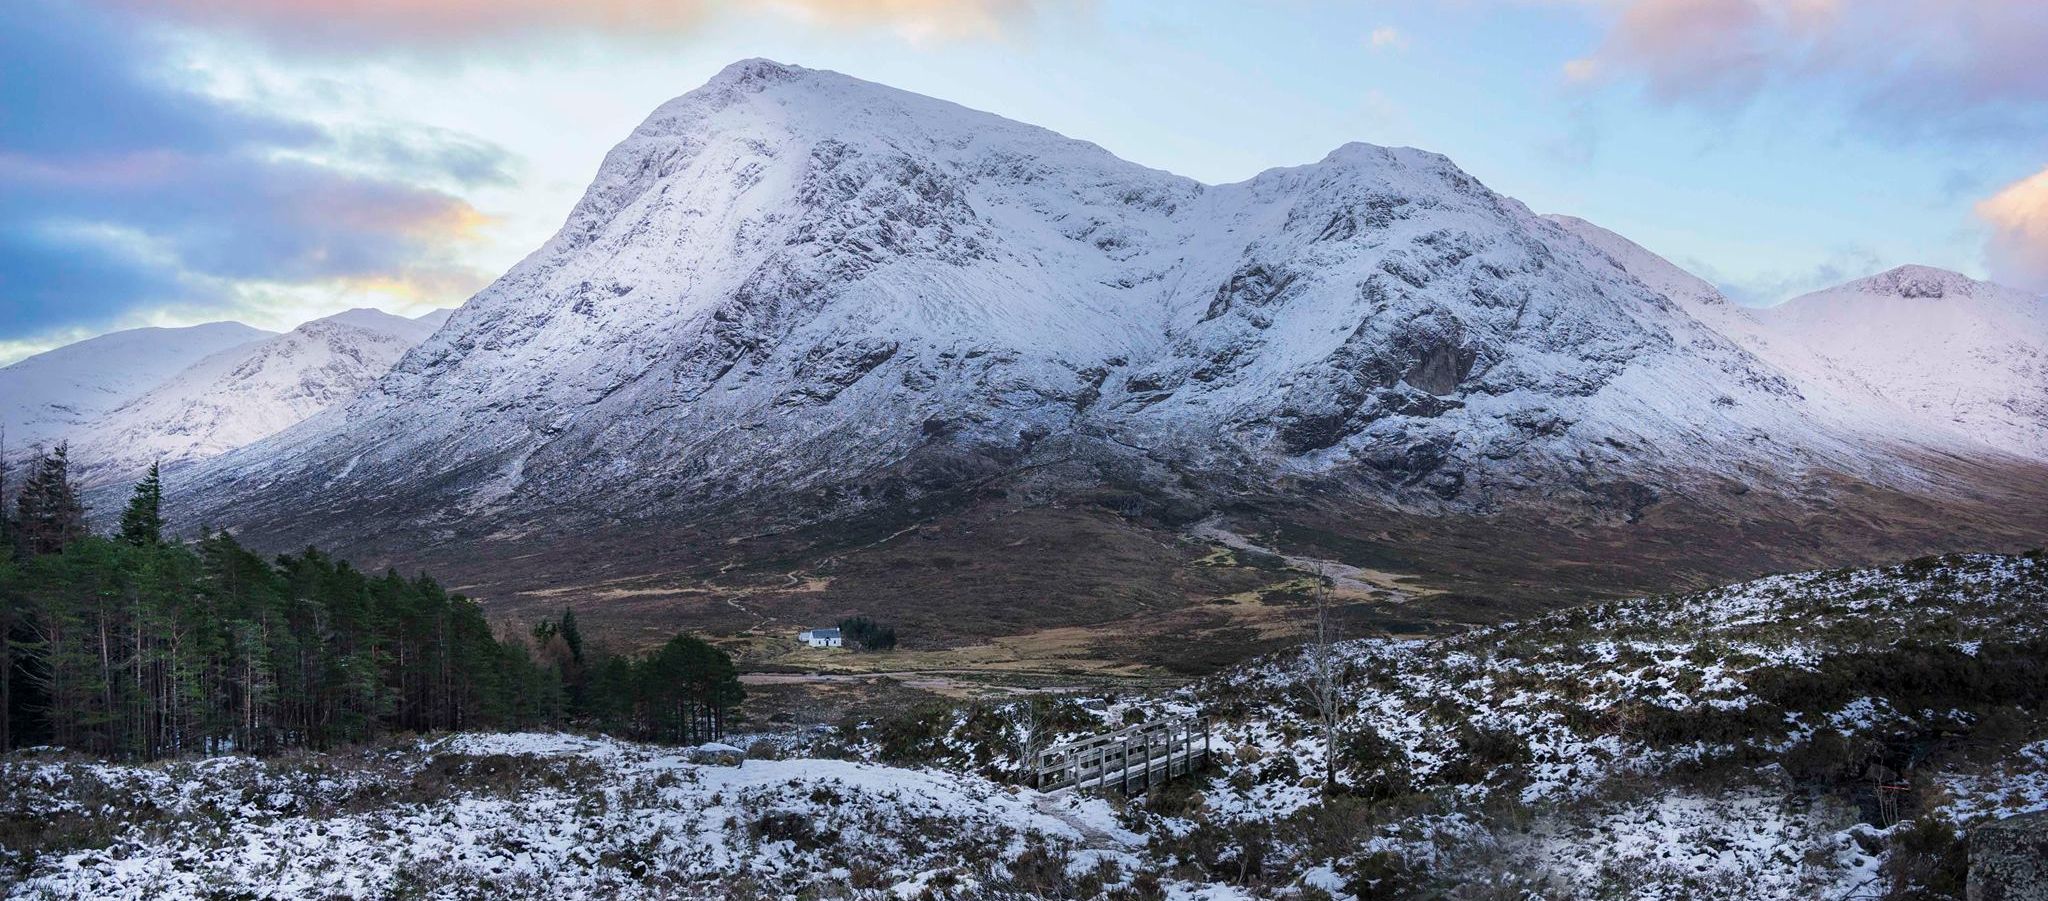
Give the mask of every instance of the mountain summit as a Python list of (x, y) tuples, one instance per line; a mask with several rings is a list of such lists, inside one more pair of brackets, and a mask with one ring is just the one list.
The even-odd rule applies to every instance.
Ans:
[(184, 520), (242, 524), (251, 535), (345, 546), (371, 532), (526, 542), (573, 524), (655, 524), (726, 537), (858, 516), (890, 518), (942, 498), (1037, 503), (1104, 489), (1123, 493), (1119, 508), (1169, 525), (1274, 496), (1276, 482), (1310, 483), (1336, 504), (1433, 517), (1561, 510), (1592, 523), (1636, 522), (1666, 505), (1720, 510), (1750, 492), (1789, 498), (1817, 472), (1890, 487), (1926, 479), (1817, 415), (1792, 378), (1566, 228), (1494, 193), (1439, 154), (1350, 143), (1315, 164), (1271, 170), (1240, 184), (1208, 185), (1120, 160), (1098, 146), (971, 109), (827, 72), (752, 59), (659, 108), (611, 152), (555, 237), (478, 295), (364, 395), (269, 440), (205, 463), (175, 481)]
[(1998, 291), (2014, 291), (1991, 283), (1976, 280), (1957, 272), (1916, 264), (1908, 264), (1840, 286), (1832, 291), (1896, 297), (1935, 299), (1952, 296), (1971, 297), (1981, 290)]
[(1896, 409), (1898, 423), (1955, 434), (2005, 453), (2048, 460), (2048, 300), (2017, 289), (1926, 266), (1906, 266), (1799, 297), (1759, 314), (1776, 330), (1867, 382)]

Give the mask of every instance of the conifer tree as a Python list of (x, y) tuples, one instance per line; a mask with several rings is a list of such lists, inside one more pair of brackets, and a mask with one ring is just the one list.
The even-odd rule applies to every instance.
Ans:
[(120, 521), (120, 537), (129, 543), (138, 546), (150, 546), (161, 544), (164, 523), (161, 513), (162, 488), (159, 463), (153, 462), (143, 480), (137, 484)]
[(584, 655), (582, 638), (572, 609), (565, 608), (558, 629), (559, 635), (570, 650), (574, 663), (581, 668), (584, 662)]
[[(0, 559), (13, 553), (16, 547), (16, 540), (13, 527), (13, 516), (12, 509), (7, 503), (9, 470), (7, 459), (4, 429), (0, 429)], [(5, 751), (5, 746), (0, 744), (0, 751)]]
[(68, 444), (59, 444), (54, 451), (40, 455), (34, 463), (17, 499), (16, 529), (18, 542), (25, 554), (34, 555), (57, 553), (86, 534), (84, 510), (68, 472)]

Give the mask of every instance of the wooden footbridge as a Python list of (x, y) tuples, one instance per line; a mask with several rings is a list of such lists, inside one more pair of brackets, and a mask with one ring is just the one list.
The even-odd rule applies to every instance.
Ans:
[(1113, 789), (1129, 794), (1195, 771), (1207, 763), (1210, 751), (1207, 721), (1188, 719), (1151, 721), (1105, 735), (1095, 736), (1047, 749), (1039, 754), (1035, 771), (1035, 787), (1043, 791)]

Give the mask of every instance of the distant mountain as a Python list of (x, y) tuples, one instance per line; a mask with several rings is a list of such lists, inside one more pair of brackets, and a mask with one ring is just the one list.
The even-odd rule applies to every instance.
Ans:
[[(1070, 564), (1020, 523), (1061, 521), (1069, 507), (1108, 512), (1132, 574), (1179, 555), (1180, 529), (1215, 516), (1363, 566), (1484, 569), (1485, 585), (1530, 584), (1500, 561), (1521, 545), (1582, 579), (1629, 586), (1955, 539), (2002, 546), (2025, 528), (2006, 513), (2024, 461), (1963, 459), (1920, 438), (1874, 430), (1833, 394), (1868, 389), (1652, 254), (1579, 224), (1540, 218), (1431, 152), (1358, 144), (1236, 184), (1209, 185), (1126, 162), (1088, 142), (841, 75), (751, 60), (661, 107), (610, 154), (562, 228), (355, 399), (266, 440), (194, 466), (172, 489), (178, 519), (240, 526), (251, 540), (283, 546), (316, 541), (380, 560), (420, 558), (511, 588), (561, 582), (572, 569), (621, 578), (680, 572), (680, 560), (794, 567), (763, 584), (805, 584), (805, 566), (853, 567), (921, 524), (957, 523), (948, 555), (999, 581)], [(1160, 604), (1162, 574), (1140, 587), (1103, 572), (1074, 595)], [(1016, 606), (1046, 588), (1023, 579), (998, 592), (962, 585), (959, 603)], [(874, 592), (901, 590), (879, 567), (866, 573)], [(998, 528), (1023, 529), (1002, 551), (987, 543)]]
[(1772, 329), (1802, 343), (1863, 380), (1914, 421), (1953, 432), (2007, 453), (2048, 460), (2048, 298), (1941, 269), (1909, 265), (1796, 298), (1757, 314)]
[(216, 352), (70, 433), (72, 456), (86, 485), (131, 478), (156, 459), (171, 470), (259, 440), (360, 393), (437, 326), (433, 322), (400, 317), (372, 309), (354, 309), (303, 324), (289, 332)]
[(7, 454), (12, 457), (37, 444), (54, 445), (84, 425), (125, 404), (204, 357), (275, 335), (240, 323), (220, 322), (182, 328), (141, 328), (110, 333), (29, 357), (0, 369), (0, 428), (4, 428)]
[[(1834, 431), (1857, 435), (1859, 442), (1882, 445), (1896, 442), (1943, 449), (1959, 444), (1981, 449), (1979, 437), (1946, 424), (1921, 422), (1915, 416), (1902, 419), (1898, 402), (1878, 386), (1884, 372), (1850, 365), (1818, 350), (1803, 332), (1765, 311), (1734, 304), (1711, 284), (1624, 237), (1577, 217), (1554, 215), (1546, 217), (1587, 242), (1627, 274), (1680, 305), (1691, 316), (1760, 359), (1790, 382), (1807, 402), (1808, 414)], [(1968, 369), (1976, 364), (1957, 360), (1955, 364)]]
[(414, 318), (414, 321), (428, 328), (429, 332), (440, 327), (448, 321), (455, 311), (451, 308), (440, 308)]

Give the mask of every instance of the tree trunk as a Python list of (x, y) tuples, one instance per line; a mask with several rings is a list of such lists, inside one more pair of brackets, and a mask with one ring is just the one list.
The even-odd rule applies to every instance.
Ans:
[(0, 619), (0, 755), (12, 750), (12, 707), (11, 696), (13, 663), (12, 659), (11, 622), (6, 619)]

